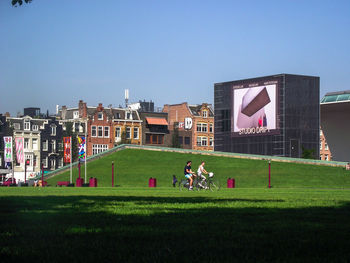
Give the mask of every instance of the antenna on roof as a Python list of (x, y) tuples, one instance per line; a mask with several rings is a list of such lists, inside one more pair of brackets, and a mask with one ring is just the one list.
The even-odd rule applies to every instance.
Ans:
[(128, 107), (129, 93), (129, 89), (125, 89), (125, 106)]

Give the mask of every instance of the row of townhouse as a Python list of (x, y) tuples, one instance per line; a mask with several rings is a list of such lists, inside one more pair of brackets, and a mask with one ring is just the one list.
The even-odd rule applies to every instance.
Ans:
[[(178, 142), (181, 147), (186, 149), (209, 150), (214, 150), (214, 117), (212, 108), (206, 103), (199, 105), (189, 105), (185, 103), (173, 105), (165, 105), (162, 112), (136, 110), (131, 107), (127, 108), (120, 108), (104, 107), (101, 103), (97, 106), (88, 106), (84, 101), (80, 100), (77, 106), (70, 108), (63, 106), (59, 109), (56, 116), (49, 117), (37, 116), (8, 117), (0, 116), (0, 167), (4, 167), (3, 154), (3, 136), (9, 136), (9, 132), (12, 128), (13, 142), (17, 138), (24, 138), (24, 158), (29, 161), (27, 168), (28, 175), (37, 174), (43, 163), (44, 170), (54, 170), (63, 166), (63, 135), (67, 128), (67, 124), (71, 122), (73, 131), (80, 136), (86, 136), (87, 156), (95, 155), (112, 148), (121, 143), (129, 143), (139, 145), (153, 145), (169, 147), (173, 146), (173, 131), (178, 130)], [(24, 173), (24, 163), (19, 163), (14, 157), (14, 173)]]

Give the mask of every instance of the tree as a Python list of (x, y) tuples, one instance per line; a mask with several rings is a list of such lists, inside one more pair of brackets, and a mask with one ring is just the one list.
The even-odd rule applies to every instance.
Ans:
[(66, 128), (64, 132), (63, 130), (63, 137), (71, 137), (72, 139), (71, 143), (72, 151), (72, 162), (76, 161), (78, 157), (78, 149), (77, 134), (74, 130), (73, 132), (73, 123), (71, 122), (66, 122), (65, 126)]
[(315, 159), (315, 149), (310, 149), (304, 148), (302, 145), (302, 158), (305, 159)]
[(32, 2), (32, 0), (12, 0), (12, 5), (16, 7), (19, 5), (20, 7), (23, 3), (27, 3), (27, 4)]
[(172, 138), (172, 147), (175, 148), (181, 148), (181, 146), (179, 142), (179, 133), (177, 125), (174, 124)]
[(131, 144), (131, 140), (126, 138), (126, 130), (123, 130), (121, 134), (121, 140), (120, 144)]

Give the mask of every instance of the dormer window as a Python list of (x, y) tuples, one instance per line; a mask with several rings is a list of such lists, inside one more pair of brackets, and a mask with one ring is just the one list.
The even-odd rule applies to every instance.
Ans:
[(74, 111), (73, 114), (73, 118), (75, 119), (79, 118), (79, 111)]
[(104, 113), (100, 112), (98, 114), (98, 120), (103, 120), (103, 114)]
[(126, 119), (132, 119), (132, 115), (131, 112), (127, 112), (126, 115)]
[(208, 117), (208, 110), (207, 112), (206, 110), (202, 112), (203, 117), (206, 118)]
[(30, 121), (29, 120), (25, 120), (24, 123), (24, 130), (30, 130)]

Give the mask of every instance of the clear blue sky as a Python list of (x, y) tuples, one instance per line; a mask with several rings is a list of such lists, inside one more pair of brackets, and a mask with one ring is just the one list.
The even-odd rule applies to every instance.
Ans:
[(17, 8), (10, 6), (11, 0), (0, 0), (0, 113), (22, 111), (24, 107), (39, 106), (44, 113), (48, 108), (52, 113), (57, 105), (76, 106), (80, 98), (92, 106), (100, 102), (117, 106), (123, 103), (124, 89), (129, 88), (131, 101), (153, 99), (157, 105), (185, 102), (196, 103), (206, 102), (213, 103), (214, 83), (281, 73), (288, 73), (321, 76), (321, 97), (327, 92), (349, 89), (350, 63), (350, 1), (326, 1), (300, 0), (214, 1), (177, 1), (87, 0), (37, 0)]

